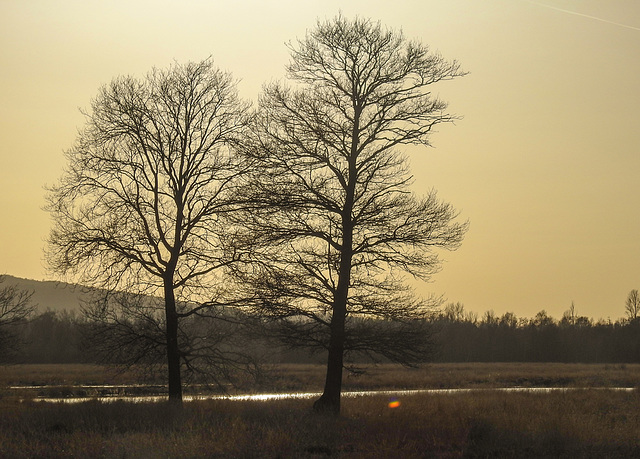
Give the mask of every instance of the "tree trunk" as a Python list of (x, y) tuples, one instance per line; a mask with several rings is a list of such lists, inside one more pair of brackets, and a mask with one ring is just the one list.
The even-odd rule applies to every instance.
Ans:
[(313, 405), (314, 411), (331, 413), (337, 416), (340, 412), (340, 402), (344, 353), (345, 327), (353, 250), (353, 227), (351, 216), (354, 184), (350, 184), (347, 194), (346, 204), (342, 214), (343, 240), (338, 283), (334, 298), (330, 328), (330, 337), (325, 385), (322, 396)]
[(181, 379), (180, 356), (178, 344), (178, 318), (172, 280), (166, 279), (164, 281), (165, 306), (166, 328), (167, 353), (168, 375), (168, 390), (170, 403), (177, 405), (182, 405), (182, 390)]
[(328, 413), (338, 416), (340, 412), (340, 405), (344, 346), (346, 307), (346, 297), (344, 304), (339, 308), (334, 306), (334, 311), (332, 316), (330, 341), (328, 353), (327, 368), (324, 390), (322, 396), (314, 403), (313, 407), (314, 411)]
[(351, 220), (351, 213), (353, 198), (353, 186), (347, 191), (347, 205), (342, 217), (343, 233), (343, 241), (338, 284), (334, 298), (330, 328), (330, 336), (327, 365), (327, 370), (324, 390), (322, 396), (313, 405), (314, 411), (330, 413), (337, 416), (340, 412), (340, 402), (344, 353), (345, 327), (353, 250), (353, 228)]
[(354, 123), (352, 131), (349, 161), (349, 170), (346, 191), (345, 202), (342, 210), (341, 221), (343, 235), (339, 271), (338, 284), (334, 298), (330, 331), (330, 337), (325, 385), (322, 396), (314, 403), (313, 407), (316, 412), (327, 412), (337, 416), (340, 412), (340, 402), (344, 353), (345, 327), (353, 254), (353, 225), (352, 213), (358, 174), (356, 164), (360, 131), (359, 126), (359, 121), (362, 108), (354, 105)]

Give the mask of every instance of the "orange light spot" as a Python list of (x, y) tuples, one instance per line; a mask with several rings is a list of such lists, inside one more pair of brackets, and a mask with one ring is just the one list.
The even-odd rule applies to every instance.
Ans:
[(393, 400), (388, 403), (389, 408), (396, 408), (400, 406), (400, 401), (396, 400)]

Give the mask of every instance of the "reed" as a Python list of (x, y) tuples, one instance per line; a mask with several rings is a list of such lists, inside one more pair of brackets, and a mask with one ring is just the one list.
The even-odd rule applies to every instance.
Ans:
[(18, 364), (2, 366), (0, 372), (0, 388), (4, 386), (37, 385), (63, 385), (86, 384), (119, 384), (134, 383), (139, 381), (139, 374), (134, 371), (124, 371), (114, 366), (106, 366), (90, 364)]
[[(356, 372), (344, 372), (343, 389), (347, 391), (408, 389), (486, 388), (505, 387), (640, 387), (640, 364), (608, 365), (600, 364), (486, 363), (453, 364), (427, 364), (414, 369), (391, 364), (359, 366)], [(122, 395), (139, 396), (163, 394), (167, 387), (163, 379), (150, 377), (135, 369), (125, 372), (118, 372), (117, 368), (92, 365), (61, 365), (15, 365), (2, 367), (0, 371), (0, 397), (16, 397), (21, 399)], [(237, 387), (226, 387), (229, 394), (277, 392), (321, 392), (323, 385), (325, 367), (321, 365), (302, 364), (287, 365), (267, 365), (257, 379), (239, 374)], [(185, 385), (186, 394), (221, 394), (221, 388), (204, 386), (200, 384)]]
[[(415, 368), (409, 368), (394, 364), (365, 364), (354, 367), (355, 372), (345, 371), (344, 384), (347, 389), (410, 388), (499, 387), (517, 385), (550, 385), (590, 387), (616, 385), (632, 387), (640, 386), (640, 364), (582, 364), (560, 363), (439, 363), (422, 365)], [(0, 386), (35, 384), (39, 385), (104, 384), (129, 384), (140, 382), (141, 371), (132, 370), (123, 372), (114, 367), (85, 364), (31, 364), (1, 366)], [(324, 381), (325, 366), (316, 364), (280, 364), (264, 366), (259, 382), (253, 382), (256, 387), (263, 386), (287, 390), (321, 388)], [(159, 384), (163, 380), (152, 381)]]
[[(310, 400), (248, 401), (210, 400), (185, 403), (182, 412), (176, 412), (166, 404), (117, 402), (102, 404), (95, 401), (71, 405), (24, 401), (6, 386), (53, 384), (52, 391), (66, 391), (82, 384), (125, 384), (138, 382), (136, 373), (114, 373), (113, 369), (83, 365), (17, 365), (5, 367), (0, 372), (0, 457), (96, 457), (100, 458), (179, 457), (380, 457), (640, 457), (640, 391), (620, 392), (597, 389), (547, 393), (521, 393), (489, 391), (466, 393), (405, 396), (390, 407), (388, 398), (379, 395), (344, 399), (342, 416), (336, 419), (312, 414)], [(640, 387), (640, 365), (472, 363), (468, 364), (435, 364), (409, 369), (393, 365), (364, 366), (365, 373), (345, 373), (344, 390), (439, 388), (545, 387)], [(275, 365), (267, 368), (258, 382), (243, 388), (248, 391), (319, 391), (325, 374), (323, 365)]]
[(0, 399), (0, 457), (100, 457), (104, 458), (175, 457), (382, 457), (638, 457), (640, 453), (640, 397), (637, 392), (618, 392), (598, 390), (586, 390), (546, 394), (508, 393), (491, 391), (461, 394), (419, 395), (403, 397), (396, 408), (389, 408), (389, 400), (381, 395), (344, 400), (342, 415), (338, 419), (311, 413), (309, 400), (289, 400), (264, 402), (217, 400), (190, 402), (178, 413), (165, 403), (155, 404), (118, 402), (107, 404), (89, 402), (76, 405), (34, 403)]
[[(345, 372), (343, 383), (343, 390), (410, 389), (525, 387), (640, 387), (640, 364), (576, 364), (554, 363), (443, 363), (423, 365), (413, 369), (394, 364), (366, 365), (357, 366), (356, 372)], [(321, 390), (324, 379), (324, 365), (274, 365), (266, 367), (261, 390), (283, 391), (300, 390)]]

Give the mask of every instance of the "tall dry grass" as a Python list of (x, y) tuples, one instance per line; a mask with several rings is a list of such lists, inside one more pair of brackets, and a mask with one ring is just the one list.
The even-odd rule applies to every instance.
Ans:
[(139, 375), (134, 371), (124, 371), (114, 366), (107, 366), (88, 364), (17, 364), (0, 366), (0, 387), (5, 386), (40, 385), (63, 385), (86, 384), (127, 384), (139, 382)]
[(636, 392), (617, 392), (598, 390), (586, 390), (545, 394), (496, 392), (490, 391), (460, 394), (407, 396), (401, 399), (399, 408), (389, 409), (387, 398), (379, 396), (344, 399), (342, 416), (336, 419), (311, 413), (309, 400), (290, 400), (266, 402), (215, 400), (186, 403), (182, 412), (175, 412), (166, 404), (99, 403), (91, 402), (75, 405), (34, 403), (0, 400), (0, 457), (100, 457), (104, 458), (187, 457), (243, 457), (247, 458), (304, 457), (404, 458), (423, 457), (640, 457), (640, 395)]
[[(640, 387), (640, 364), (574, 364), (552, 363), (449, 363), (422, 365), (416, 368), (407, 368), (396, 364), (362, 365), (356, 367), (356, 373), (345, 371), (343, 381), (344, 390), (443, 388), (488, 387)], [(32, 365), (9, 365), (0, 368), (0, 390), (5, 386), (32, 385), (132, 384), (141, 382), (140, 373), (134, 370), (122, 373), (114, 367), (77, 364), (36, 364)], [(243, 389), (251, 391), (313, 391), (322, 389), (326, 370), (325, 365), (305, 364), (266, 365), (257, 382), (249, 378), (242, 382)], [(147, 382), (162, 384), (163, 378)]]
[[(640, 387), (640, 364), (575, 364), (553, 363), (449, 363), (422, 365), (416, 368), (407, 368), (396, 364), (364, 365), (357, 367), (355, 373), (345, 372), (343, 379), (343, 389), (348, 391), (386, 389), (417, 389), (527, 387)], [(261, 390), (271, 390), (281, 392), (296, 390), (321, 390), (323, 386), (325, 367), (321, 365), (275, 365), (266, 368)]]
[[(491, 363), (426, 364), (417, 368), (407, 368), (397, 365), (361, 365), (356, 372), (345, 372), (343, 379), (343, 390), (348, 391), (399, 389), (527, 387), (640, 387), (640, 364), (610, 365), (598, 364)], [(24, 398), (116, 395), (153, 395), (162, 394), (166, 384), (163, 378), (141, 378), (140, 372), (133, 371), (118, 373), (116, 368), (91, 365), (13, 365), (0, 368), (0, 395)], [(267, 365), (257, 380), (250, 377), (238, 378), (239, 386), (228, 388), (229, 393), (299, 392), (320, 392), (323, 387), (326, 368), (322, 365)], [(186, 385), (185, 393), (196, 394), (219, 393), (219, 389), (198, 385)], [(117, 386), (109, 388), (82, 387), (101, 384)], [(29, 389), (7, 389), (12, 386), (39, 386)], [(139, 383), (145, 383), (141, 386), (131, 387)]]

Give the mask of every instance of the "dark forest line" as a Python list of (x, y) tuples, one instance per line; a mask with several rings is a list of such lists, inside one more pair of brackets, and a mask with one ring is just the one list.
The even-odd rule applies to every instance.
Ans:
[[(551, 362), (582, 363), (640, 363), (640, 319), (620, 319), (614, 322), (575, 316), (568, 311), (559, 321), (541, 311), (533, 318), (518, 318), (511, 312), (498, 317), (489, 310), (480, 319), (472, 313), (465, 313), (461, 304), (451, 304), (432, 317), (428, 324), (433, 344), (431, 355), (425, 355), (424, 362)], [(31, 320), (17, 325), (13, 332), (20, 339), (16, 351), (11, 357), (11, 362), (30, 363), (98, 363), (99, 359), (87, 345), (86, 329), (87, 321), (83, 316), (74, 312), (49, 310), (35, 315)], [(320, 353), (310, 355), (301, 349), (287, 349), (279, 345), (258, 339), (251, 343), (243, 342), (243, 346), (252, 346), (269, 363), (321, 363), (326, 357)], [(362, 361), (362, 357), (354, 356), (352, 360)]]

